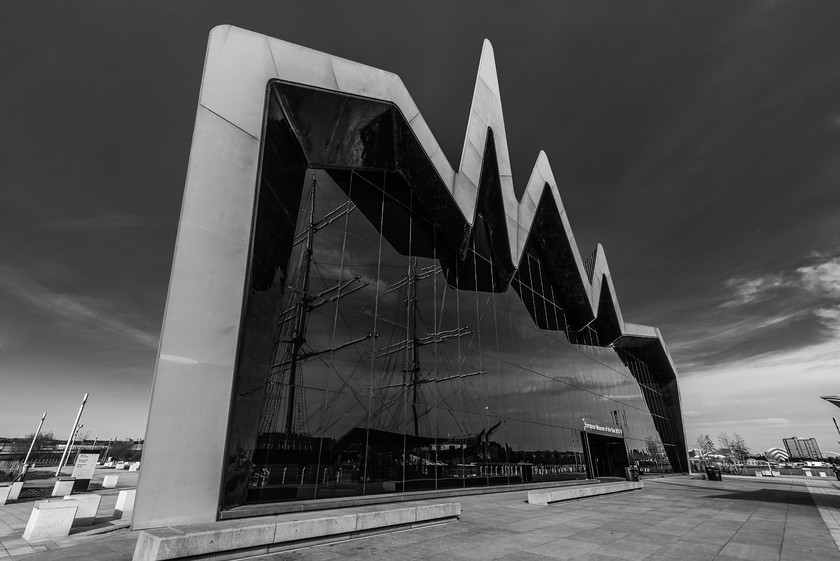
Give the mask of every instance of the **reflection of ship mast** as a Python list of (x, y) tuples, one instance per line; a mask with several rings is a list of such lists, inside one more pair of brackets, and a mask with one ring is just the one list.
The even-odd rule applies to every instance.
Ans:
[[(349, 200), (323, 217), (320, 221), (315, 222), (316, 176), (313, 171), (309, 202), (307, 230), (295, 238), (293, 245), (298, 246), (303, 243), (294, 280), (287, 288), (283, 311), (280, 317), (278, 334), (274, 347), (274, 361), (270, 366), (269, 378), (260, 423), (260, 433), (278, 432), (278, 418), (276, 414), (280, 409), (284, 394), (286, 398), (284, 433), (288, 436), (295, 434), (305, 434), (306, 428), (304, 393), (299, 382), (303, 361), (356, 344), (371, 338), (373, 333), (331, 347), (304, 352), (308, 319), (312, 311), (328, 303), (335, 302), (367, 286), (358, 275), (347, 281), (339, 279), (336, 284), (316, 294), (310, 294), (310, 276), (314, 250), (314, 233), (353, 211), (357, 207)], [(282, 358), (277, 360), (282, 349)]]
[[(405, 305), (407, 335), (405, 339), (379, 349), (376, 358), (386, 357), (404, 351), (406, 360), (403, 371), (403, 382), (378, 386), (374, 390), (381, 390), (391, 388), (404, 388), (411, 393), (412, 412), (414, 436), (428, 436), (430, 432), (426, 415), (420, 412), (420, 407), (426, 404), (419, 386), (426, 384), (443, 382), (485, 374), (485, 370), (442, 377), (421, 378), (421, 371), (419, 351), (422, 346), (440, 343), (450, 339), (464, 336), (474, 333), (466, 326), (429, 333), (420, 338), (417, 333), (418, 311), (417, 282), (436, 276), (441, 270), (441, 266), (427, 266), (417, 270), (417, 257), (410, 259), (408, 275), (387, 289), (386, 294), (405, 287), (407, 291)], [(422, 432), (420, 426), (421, 418), (424, 424)]]

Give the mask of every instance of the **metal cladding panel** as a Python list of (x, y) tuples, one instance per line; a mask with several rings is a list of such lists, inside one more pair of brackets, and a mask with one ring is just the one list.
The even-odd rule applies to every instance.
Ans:
[[(231, 392), (251, 228), (254, 191), (253, 187), (258, 167), (259, 140), (200, 105), (197, 115), (191, 155), (155, 374), (145, 441), (143, 463), (133, 521), (134, 528), (215, 520)], [(174, 466), (188, 466), (189, 477), (182, 477)]]

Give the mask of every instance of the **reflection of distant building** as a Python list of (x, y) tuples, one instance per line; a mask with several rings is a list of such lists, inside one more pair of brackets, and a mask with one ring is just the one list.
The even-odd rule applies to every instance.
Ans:
[(814, 459), (822, 459), (822, 454), (817, 443), (815, 438), (805, 438), (790, 437), (782, 440), (791, 460)]

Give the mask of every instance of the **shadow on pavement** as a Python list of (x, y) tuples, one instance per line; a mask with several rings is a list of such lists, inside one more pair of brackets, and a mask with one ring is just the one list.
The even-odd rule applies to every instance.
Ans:
[(816, 506), (811, 495), (808, 491), (763, 488), (752, 491), (728, 492), (724, 494), (716, 495), (712, 498), (741, 500), (761, 502), (770, 502), (799, 505)]

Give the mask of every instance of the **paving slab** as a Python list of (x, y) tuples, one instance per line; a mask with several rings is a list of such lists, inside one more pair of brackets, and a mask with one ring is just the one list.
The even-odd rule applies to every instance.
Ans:
[[(608, 560), (687, 561), (767, 560), (771, 561), (840, 560), (840, 551), (827, 524), (840, 519), (840, 488), (838, 482), (816, 480), (809, 486), (807, 481), (723, 476), (721, 483), (678, 477), (645, 480), (644, 490), (542, 506), (526, 504), (521, 491), (461, 497), (462, 515), (459, 522), (363, 538), (263, 556), (259, 561), (300, 559), (310, 561), (386, 559), (490, 559), (526, 561), (569, 559), (592, 561)], [(70, 538), (30, 544), (0, 528), (0, 559), (36, 561), (131, 560), (137, 532), (124, 531), (119, 534), (85, 538)], [(20, 524), (0, 510), (0, 523)]]

